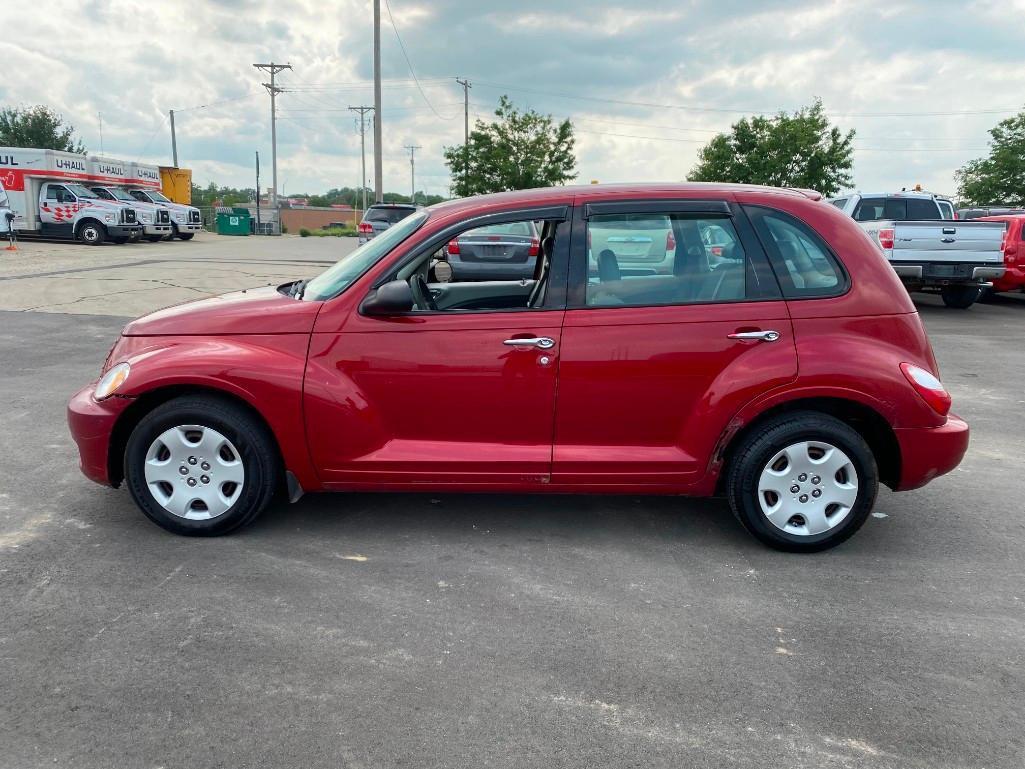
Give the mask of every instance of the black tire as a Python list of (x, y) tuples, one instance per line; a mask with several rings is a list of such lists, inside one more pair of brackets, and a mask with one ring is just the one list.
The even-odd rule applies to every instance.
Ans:
[(171, 222), (171, 231), (169, 235), (165, 236), (166, 240), (171, 241), (177, 239), (179, 235), (179, 231), (177, 225), (173, 222)]
[(106, 239), (106, 229), (100, 224), (93, 221), (86, 221), (80, 225), (77, 231), (77, 238), (87, 245), (96, 246), (102, 245)]
[(163, 240), (165, 236), (161, 235), (146, 235), (145, 238), (148, 242), (155, 243)]
[(195, 233), (179, 233), (177, 237), (181, 240), (186, 241), (193, 239)]
[(945, 305), (950, 308), (959, 309), (966, 309), (974, 304), (980, 298), (981, 288), (977, 286), (959, 286), (946, 286), (941, 289), (941, 297)]
[(120, 245), (124, 245), (129, 241), (129, 237), (116, 237), (111, 239), (114, 244)]
[[(254, 520), (268, 505), (281, 483), (281, 465), (275, 441), (266, 426), (247, 409), (225, 398), (207, 395), (180, 396), (159, 406), (145, 416), (133, 430), (127, 443), (124, 460), (125, 480), (133, 499), (146, 516), (163, 528), (176, 534), (191, 536), (216, 536), (225, 534)], [(158, 502), (148, 487), (145, 476), (146, 455), (151, 445), (165, 430), (182, 425), (198, 425), (216, 430), (229, 440), (238, 450), (245, 474), (240, 495), (225, 512), (212, 519), (193, 520), (173, 515)]]
[[(726, 489), (730, 507), (745, 528), (760, 541), (773, 548), (789, 552), (817, 552), (836, 546), (850, 537), (863, 525), (873, 507), (878, 489), (878, 471), (872, 451), (860, 434), (844, 422), (823, 413), (810, 411), (783, 414), (764, 423), (745, 436), (732, 454), (727, 473)], [(854, 466), (858, 479), (857, 495), (848, 515), (833, 528), (816, 535), (799, 535), (783, 531), (768, 520), (758, 501), (758, 485), (761, 474), (770, 460), (783, 449), (801, 441), (820, 441), (831, 444), (844, 452)]]

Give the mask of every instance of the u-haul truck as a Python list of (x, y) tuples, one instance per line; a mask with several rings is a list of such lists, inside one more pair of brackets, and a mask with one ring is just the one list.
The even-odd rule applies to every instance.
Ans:
[(130, 178), (130, 163), (102, 157), (90, 156), (89, 160), (92, 172), (96, 179), (85, 185), (101, 199), (125, 205), (135, 210), (137, 220), (142, 226), (142, 236), (153, 243), (172, 234), (171, 211), (151, 203), (139, 201), (120, 186), (127, 184)]
[(160, 172), (157, 166), (134, 163), (129, 165), (129, 181), (124, 185), (128, 193), (138, 201), (154, 204), (169, 211), (171, 220), (171, 239), (191, 240), (196, 233), (202, 230), (201, 214), (198, 208), (173, 202), (162, 193)]
[(108, 240), (121, 244), (138, 235), (143, 227), (137, 220), (135, 209), (120, 201), (103, 200), (86, 186), (105, 177), (97, 175), (90, 160), (83, 155), (42, 149), (0, 147), (0, 182), (6, 190), (11, 211), (14, 215), (13, 226), (18, 235), (31, 234), (53, 238), (76, 239), (90, 245), (98, 245)]

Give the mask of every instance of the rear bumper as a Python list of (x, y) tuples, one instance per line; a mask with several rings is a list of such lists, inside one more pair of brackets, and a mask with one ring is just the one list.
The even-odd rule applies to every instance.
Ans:
[(466, 262), (456, 259), (451, 254), (447, 260), (452, 270), (452, 279), (461, 281), (508, 280), (533, 279), (535, 265), (533, 261), (518, 263)]
[(116, 421), (133, 400), (114, 396), (98, 403), (93, 397), (94, 384), (90, 384), (73, 395), (68, 403), (67, 414), (70, 432), (78, 447), (80, 459), (80, 468), (84, 475), (95, 482), (104, 485), (111, 485), (108, 462), (111, 435)]
[(936, 286), (972, 283), (979, 284), (998, 279), (1005, 273), (1004, 264), (941, 263), (925, 262), (921, 263), (907, 262), (890, 262), (896, 274), (906, 282), (921, 285), (931, 285)]
[(934, 428), (896, 428), (895, 432), (901, 455), (901, 476), (896, 490), (906, 490), (919, 488), (938, 476), (946, 474), (958, 466), (966, 453), (969, 443), (969, 426), (965, 421), (950, 413), (945, 424)]

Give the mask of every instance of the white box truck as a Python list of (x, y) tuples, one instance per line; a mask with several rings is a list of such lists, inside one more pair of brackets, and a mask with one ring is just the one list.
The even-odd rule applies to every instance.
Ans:
[(130, 163), (129, 168), (129, 178), (124, 188), (132, 197), (141, 202), (153, 204), (170, 211), (171, 239), (191, 240), (197, 232), (202, 231), (201, 213), (198, 208), (173, 202), (162, 194), (159, 167), (136, 163)]
[(19, 237), (26, 234), (52, 238), (75, 239), (90, 245), (99, 245), (108, 240), (119, 244), (138, 236), (142, 228), (136, 219), (136, 210), (123, 202), (103, 200), (85, 185), (97, 178), (89, 160), (83, 155), (41, 149), (0, 147), (0, 182), (5, 188), (13, 217), (13, 226)]

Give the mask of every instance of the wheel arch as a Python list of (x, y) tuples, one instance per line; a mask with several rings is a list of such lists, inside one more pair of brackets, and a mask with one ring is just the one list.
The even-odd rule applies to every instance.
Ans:
[(901, 476), (901, 454), (896, 435), (888, 420), (876, 409), (861, 401), (835, 396), (798, 397), (776, 404), (764, 410), (732, 432), (724, 436), (715, 460), (720, 470), (716, 483), (717, 494), (723, 492), (728, 468), (738, 448), (746, 437), (767, 421), (788, 413), (813, 411), (822, 413), (841, 420), (857, 431), (865, 440), (875, 457), (880, 481), (890, 488), (894, 488), (899, 484)]
[(232, 403), (246, 410), (265, 428), (273, 443), (283, 479), (287, 470), (279, 440), (265, 416), (250, 402), (234, 391), (204, 384), (174, 384), (156, 387), (141, 394), (119, 416), (113, 427), (108, 447), (107, 465), (110, 484), (116, 488), (124, 479), (124, 456), (131, 433), (143, 418), (161, 405), (181, 396), (205, 395)]
[(91, 223), (98, 225), (106, 235), (107, 231), (107, 228), (104, 222), (94, 216), (87, 216), (81, 218), (76, 222), (74, 230), (76, 238), (79, 237), (81, 230), (86, 224)]

